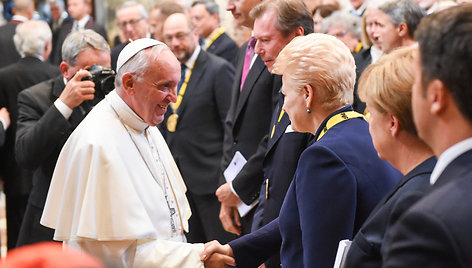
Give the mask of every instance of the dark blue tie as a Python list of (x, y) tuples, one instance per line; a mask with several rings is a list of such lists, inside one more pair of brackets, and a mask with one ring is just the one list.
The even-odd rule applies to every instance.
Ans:
[(185, 73), (186, 67), (185, 65), (181, 63), (181, 78), (178, 84), (177, 91), (178, 94), (179, 92), (181, 87), (185, 79)]

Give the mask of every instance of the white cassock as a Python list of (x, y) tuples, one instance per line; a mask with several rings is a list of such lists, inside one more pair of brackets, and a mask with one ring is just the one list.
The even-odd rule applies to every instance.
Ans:
[(204, 267), (199, 257), (203, 250), (203, 244), (187, 244), (183, 231), (188, 231), (188, 220), (191, 215), (190, 207), (185, 196), (186, 187), (165, 141), (156, 127), (150, 127), (126, 105), (116, 92), (112, 91), (106, 98), (97, 105), (70, 136), (63, 148), (57, 162), (41, 220), (42, 225), (55, 229), (54, 239), (87, 252), (109, 264), (130, 267), (160, 267), (164, 268), (191, 267)]

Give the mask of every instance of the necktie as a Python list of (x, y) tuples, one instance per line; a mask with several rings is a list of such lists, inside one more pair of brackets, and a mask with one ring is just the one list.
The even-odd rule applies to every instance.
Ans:
[(181, 62), (181, 78), (178, 84), (177, 91), (178, 94), (179, 92), (179, 91), (185, 79), (185, 74), (186, 68), (185, 64), (182, 64)]
[(253, 56), (254, 56), (254, 50), (256, 42), (256, 40), (253, 36), (248, 43), (246, 50), (243, 68), (241, 80), (241, 85), (240, 90), (242, 90), (244, 83), (250, 68)]

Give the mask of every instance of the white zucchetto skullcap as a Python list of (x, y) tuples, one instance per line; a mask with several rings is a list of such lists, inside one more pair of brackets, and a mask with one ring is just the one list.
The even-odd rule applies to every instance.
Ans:
[(142, 50), (151, 47), (159, 45), (163, 45), (166, 46), (165, 44), (161, 42), (154, 39), (148, 38), (141, 38), (131, 42), (123, 48), (118, 57), (116, 71), (117, 73), (121, 67), (129, 60), (135, 55)]

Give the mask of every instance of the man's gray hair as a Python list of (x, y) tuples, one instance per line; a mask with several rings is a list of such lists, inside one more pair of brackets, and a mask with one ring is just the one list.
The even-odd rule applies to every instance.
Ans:
[(386, 2), (377, 8), (389, 16), (390, 20), (393, 25), (397, 26), (402, 23), (406, 24), (408, 28), (408, 34), (412, 39), (415, 31), (421, 20), (425, 15), (425, 13), (414, 0), (392, 0)]
[(110, 46), (102, 36), (94, 31), (89, 29), (81, 30), (70, 33), (66, 38), (62, 46), (62, 57), (64, 61), (73, 66), (76, 64), (79, 53), (88, 48), (92, 48), (98, 50), (104, 51), (110, 53)]
[(46, 22), (38, 20), (33, 21), (27, 21), (18, 25), (16, 28), (15, 34), (13, 38), (14, 43), (17, 50), (21, 56), (42, 56), (45, 51), (46, 44), (52, 42), (52, 33), (49, 26)]
[(348, 32), (352, 34), (355, 37), (361, 39), (361, 30), (362, 20), (360, 17), (353, 14), (347, 11), (340, 10), (334, 12), (323, 20), (322, 25), (322, 32), (326, 34), (331, 26), (336, 25), (340, 25), (346, 27)]
[(144, 49), (140, 51), (130, 59), (121, 66), (117, 71), (115, 78), (115, 89), (121, 90), (123, 85), (122, 84), (122, 78), (123, 74), (128, 73), (133, 73), (138, 80), (144, 76), (145, 72), (148, 67), (150, 63), (157, 63), (158, 58), (163, 49), (168, 47), (163, 43), (154, 46), (150, 48)]
[(217, 3), (216, 3), (212, 0), (197, 0), (192, 3), (191, 7), (193, 7), (198, 4), (202, 4), (204, 5), (206, 10), (212, 15), (216, 13), (218, 16), (219, 14), (219, 7)]
[(120, 5), (116, 11), (116, 14), (121, 10), (129, 7), (136, 6), (139, 8), (141, 15), (142, 19), (146, 19), (148, 18), (148, 14), (147, 10), (144, 5), (138, 2), (134, 1), (126, 1), (121, 6)]
[(49, 0), (49, 4), (56, 3), (57, 5), (61, 10), (62, 12), (65, 8), (65, 5), (63, 0)]

